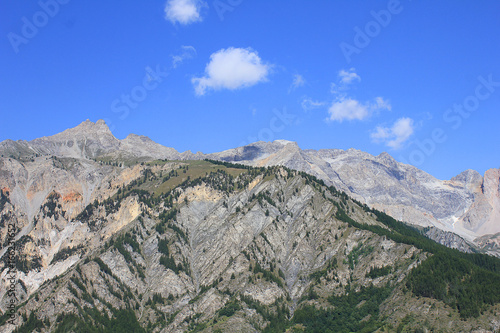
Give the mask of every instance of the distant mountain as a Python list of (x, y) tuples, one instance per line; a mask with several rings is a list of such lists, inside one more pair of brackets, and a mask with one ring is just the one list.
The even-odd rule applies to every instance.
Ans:
[(375, 156), (355, 149), (343, 150), (336, 149), (308, 150), (301, 150), (295, 142), (279, 140), (272, 142), (260, 142), (210, 155), (211, 158), (257, 166), (281, 165), (312, 174), (341, 189), (358, 200), (372, 207), (382, 210), (397, 219), (420, 226), (433, 226), (445, 231), (451, 231), (471, 241), (479, 237), (500, 232), (500, 169), (489, 169), (483, 177), (475, 170), (468, 170), (449, 180), (440, 180), (415, 167), (398, 162), (386, 153)]
[(183, 159), (192, 158), (192, 154), (188, 153), (183, 155), (178, 153), (175, 149), (165, 147), (152, 141), (148, 137), (131, 134), (121, 141), (115, 138), (103, 120), (100, 120), (95, 123), (88, 120), (73, 128), (69, 129), (52, 136), (39, 138), (31, 141), (17, 141), (7, 140), (0, 143), (0, 153), (5, 156), (10, 156), (20, 158), (30, 158), (35, 156), (52, 155), (50, 156), (94, 159), (99, 157), (104, 158), (104, 157), (124, 160), (142, 158), (148, 159), (161, 158), (165, 156), (172, 158)]

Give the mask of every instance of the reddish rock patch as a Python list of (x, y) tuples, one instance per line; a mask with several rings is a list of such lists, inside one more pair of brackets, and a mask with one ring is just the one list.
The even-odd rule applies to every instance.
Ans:
[(79, 201), (82, 197), (80, 193), (76, 192), (71, 192), (63, 196), (63, 198), (62, 198), (64, 202), (74, 202)]

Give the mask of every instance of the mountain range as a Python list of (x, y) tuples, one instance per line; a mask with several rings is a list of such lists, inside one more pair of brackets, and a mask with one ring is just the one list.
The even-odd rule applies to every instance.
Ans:
[(399, 163), (386, 153), (375, 156), (353, 149), (301, 150), (297, 144), (289, 141), (259, 142), (218, 153), (208, 154), (176, 151), (133, 133), (122, 140), (115, 138), (104, 121), (88, 121), (58, 134), (29, 141), (6, 140), (0, 143), (0, 313), (0, 332), (403, 332), (495, 332), (500, 331), (500, 260), (491, 255), (498, 255), (499, 170), (491, 169), (484, 175), (468, 170), (448, 181), (441, 181), (414, 167)]
[[(440, 180), (413, 166), (398, 162), (386, 152), (376, 156), (354, 149), (343, 150), (337, 149), (303, 150), (294, 142), (283, 140), (268, 142), (258, 142), (218, 153), (204, 154), (200, 152), (194, 154), (190, 151), (180, 153), (176, 150), (156, 143), (147, 137), (131, 134), (122, 140), (115, 138), (103, 120), (99, 120), (95, 123), (87, 120), (76, 127), (55, 135), (28, 141), (17, 141), (7, 140), (0, 143), (0, 154), (5, 157), (15, 157), (22, 160), (42, 156), (123, 161), (125, 163), (158, 159), (179, 160), (193, 160), (212, 159), (260, 167), (279, 165), (311, 174), (345, 192), (350, 196), (399, 220), (422, 227), (427, 227), (428, 235), (448, 246), (467, 251), (472, 247), (493, 255), (500, 255), (500, 169), (489, 169), (483, 176), (474, 170), (467, 170), (449, 180)], [(27, 210), (36, 211), (41, 202), (27, 200), (27, 193), (22, 193), (20, 198)], [(0, 186), (15, 189), (15, 184), (5, 184), (6, 177)], [(88, 198), (92, 197), (92, 193), (88, 193)]]

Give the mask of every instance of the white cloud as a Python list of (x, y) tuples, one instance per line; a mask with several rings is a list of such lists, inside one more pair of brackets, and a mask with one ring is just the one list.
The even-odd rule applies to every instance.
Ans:
[(344, 85), (348, 85), (354, 82), (355, 81), (359, 81), (361, 80), (360, 76), (356, 73), (354, 68), (351, 68), (347, 70), (340, 70), (338, 75), (340, 78), (340, 83)]
[(305, 85), (306, 82), (302, 75), (298, 74), (295, 74), (293, 80), (292, 84), (289, 89), (289, 93), (294, 90)]
[(376, 97), (375, 100), (375, 105), (372, 106), (372, 108), (377, 109), (386, 109), (390, 111), (392, 108), (391, 103), (390, 105), (389, 101), (385, 100), (381, 97)]
[(391, 136), (391, 129), (386, 127), (378, 126), (377, 126), (374, 132), (371, 133), (370, 137), (376, 142), (380, 142), (387, 139)]
[(326, 120), (333, 121), (337, 121), (341, 122), (344, 120), (362, 120), (368, 117), (370, 113), (368, 107), (351, 98), (341, 99), (334, 102), (329, 109), (328, 112), (330, 116)]
[(304, 97), (301, 103), (302, 109), (306, 112), (323, 106), (327, 103), (319, 101), (315, 101), (311, 99), (306, 97), (305, 99)]
[(201, 7), (205, 5), (201, 0), (168, 0), (166, 4), (165, 9), (166, 18), (174, 24), (178, 22), (185, 25), (196, 22), (203, 20), (200, 14)]
[(355, 82), (356, 81), (361, 81), (361, 77), (356, 73), (354, 68), (349, 68), (351, 69), (345, 70), (343, 69), (339, 71), (338, 76), (338, 83), (332, 82), (331, 84), (330, 91), (332, 94), (340, 96), (341, 94), (347, 92), (345, 91), (349, 90), (349, 86)]
[(263, 63), (257, 52), (249, 48), (235, 48), (231, 47), (227, 49), (222, 49), (214, 53), (210, 57), (210, 62), (206, 65), (205, 72), (205, 76), (198, 78), (193, 78), (192, 81), (197, 95), (204, 95), (208, 89), (218, 90), (223, 89), (234, 90), (252, 86), (260, 82), (266, 81), (272, 66), (268, 64)]
[(380, 97), (375, 98), (375, 103), (362, 103), (354, 99), (341, 97), (334, 101), (328, 110), (329, 116), (326, 120), (329, 121), (337, 121), (341, 122), (344, 120), (363, 120), (371, 116), (375, 112), (379, 110), (385, 109), (390, 110), (391, 106), (389, 102), (384, 100)]
[(338, 94), (339, 90), (339, 88), (336, 83), (332, 82), (330, 86), (330, 93), (333, 94)]
[(399, 119), (394, 123), (392, 127), (387, 127), (377, 126), (374, 132), (371, 133), (371, 137), (373, 141), (378, 143), (383, 142), (389, 147), (393, 149), (400, 149), (403, 145), (410, 137), (414, 132), (415, 127), (413, 119), (405, 117)]
[(193, 58), (196, 54), (196, 49), (192, 46), (181, 46), (182, 49), (180, 53), (172, 56), (172, 67), (175, 68), (183, 62), (184, 60)]

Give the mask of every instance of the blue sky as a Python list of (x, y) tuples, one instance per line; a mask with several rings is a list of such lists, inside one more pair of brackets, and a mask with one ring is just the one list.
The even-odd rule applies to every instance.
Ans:
[(285, 139), (296, 141), (302, 149), (355, 148), (377, 155), (385, 150), (399, 161), (412, 164), (441, 179), (448, 179), (469, 168), (480, 171), (500, 167), (500, 18), (500, 3), (496, 1), (324, 1), (212, 0), (90, 1), (60, 0), (20, 1), (0, 0), (0, 139), (28, 140), (57, 133), (86, 120), (105, 119), (117, 138), (122, 139), (130, 133), (147, 135), (157, 142), (181, 151), (216, 152), (261, 140)]

